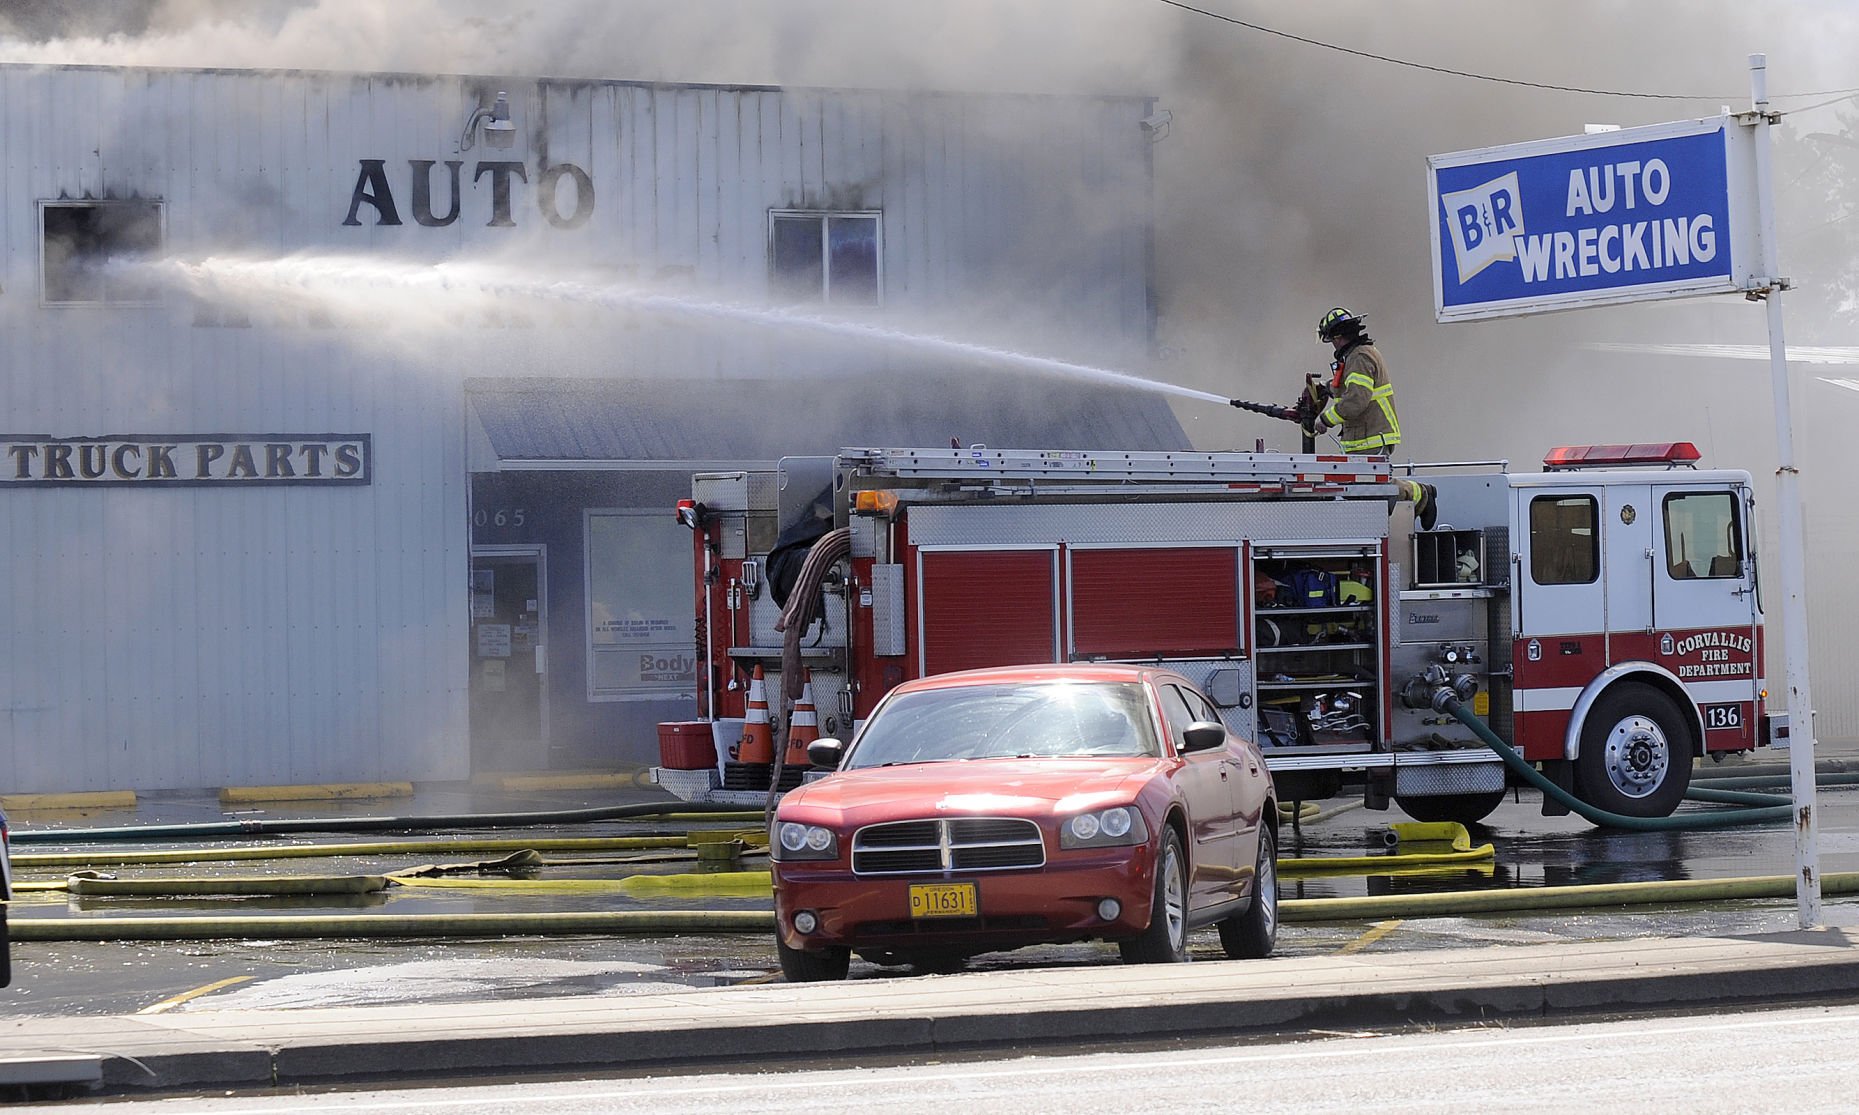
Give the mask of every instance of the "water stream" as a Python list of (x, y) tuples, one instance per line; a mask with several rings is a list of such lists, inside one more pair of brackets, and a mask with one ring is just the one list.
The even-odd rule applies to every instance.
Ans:
[(1225, 405), (1226, 397), (1123, 372), (995, 346), (792, 309), (760, 307), (733, 301), (650, 290), (636, 285), (529, 275), (504, 265), (472, 261), (427, 263), (340, 256), (297, 255), (269, 261), (216, 256), (197, 260), (171, 259), (145, 265), (159, 278), (206, 297), (225, 299), (295, 298), (313, 302), (352, 299), (364, 288), (413, 292), (431, 296), (470, 295), (539, 299), (811, 334), (948, 359), (1110, 384)]

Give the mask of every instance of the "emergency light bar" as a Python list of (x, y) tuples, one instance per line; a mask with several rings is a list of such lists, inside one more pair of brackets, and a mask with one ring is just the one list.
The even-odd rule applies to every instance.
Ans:
[(1694, 466), (1702, 458), (1699, 449), (1692, 442), (1677, 442), (1556, 447), (1550, 450), (1543, 462), (1546, 471), (1554, 471), (1639, 465), (1663, 465), (1667, 467)]

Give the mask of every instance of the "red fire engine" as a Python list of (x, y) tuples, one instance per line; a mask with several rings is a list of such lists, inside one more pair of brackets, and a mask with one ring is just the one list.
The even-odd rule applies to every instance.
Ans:
[[(1386, 459), (1302, 454), (849, 449), (832, 458), (785, 458), (776, 472), (702, 473), (679, 515), (695, 532), (699, 713), (724, 751), (720, 770), (660, 770), (661, 783), (688, 798), (766, 793), (769, 768), (733, 759), (754, 666), (763, 667), (777, 722), (783, 652), (810, 671), (822, 734), (849, 738), (883, 695), (903, 680), (963, 668), (1057, 661), (1161, 662), (1203, 685), (1233, 731), (1258, 739), (1285, 801), (1322, 799), (1360, 781), (1371, 807), (1395, 802), (1417, 819), (1477, 821), (1502, 801), (1507, 768), (1458, 722), (1427, 707), (1427, 694), (1445, 683), (1554, 781), (1601, 810), (1644, 817), (1670, 814), (1686, 790), (1695, 759), (1759, 747), (1786, 729), (1764, 706), (1762, 627), (1749, 473), (1700, 469), (1690, 443), (1557, 448), (1539, 472), (1508, 471), (1501, 463), (1418, 466), (1439, 491), (1440, 520), (1432, 531), (1409, 530)], [(832, 530), (850, 551), (823, 578), (819, 619), (800, 632), (775, 630), (792, 572), (815, 539)]]

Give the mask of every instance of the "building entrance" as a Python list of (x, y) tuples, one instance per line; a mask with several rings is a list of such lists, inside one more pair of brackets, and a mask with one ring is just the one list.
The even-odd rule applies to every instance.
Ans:
[(546, 562), (542, 547), (475, 547), (471, 563), (470, 728), (473, 771), (542, 769), (548, 766), (547, 714), (544, 696), (547, 656), (543, 639), (546, 628)]

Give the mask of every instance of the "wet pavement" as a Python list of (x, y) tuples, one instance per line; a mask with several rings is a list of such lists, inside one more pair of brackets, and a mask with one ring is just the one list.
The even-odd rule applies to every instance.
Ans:
[[(451, 1002), (567, 995), (621, 995), (778, 979), (772, 941), (757, 934), (563, 938), (15, 943), (14, 986), (0, 991), (0, 1016)], [(1495, 861), (1430, 872), (1284, 879), (1285, 899), (1793, 874), (1792, 832), (1783, 826), (1673, 833), (1628, 833), (1597, 829), (1576, 817), (1543, 817), (1535, 794), (1526, 791), (1472, 830), (1473, 841), (1497, 846)], [(1760, 901), (1599, 911), (1286, 925), (1279, 949), (1286, 956), (1787, 930), (1797, 925), (1793, 901)], [(445, 889), (396, 887), (376, 894), (296, 898), (106, 898), (31, 891), (16, 896), (13, 918), (276, 913), (430, 913), (772, 908), (767, 897), (649, 897), (525, 888)], [(334, 834), (268, 839), (266, 844), (295, 845), (431, 840), (415, 853), (100, 868), (124, 877), (381, 874), (422, 864), (491, 861), (506, 853), (448, 849), (464, 839), (680, 835), (695, 828), (753, 829), (743, 821), (647, 819), (519, 829), (448, 830), (444, 835)], [(657, 789), (507, 792), (460, 786), (423, 789), (417, 798), (369, 802), (295, 802), (230, 814), (205, 795), (145, 798), (136, 813), (60, 814), (55, 828), (172, 824), (246, 817), (371, 816), (535, 811), (671, 800)], [(1283, 855), (1309, 858), (1387, 854), (1386, 826), (1404, 815), (1353, 809), (1285, 833)], [(544, 853), (551, 864), (525, 878), (591, 880), (700, 871), (688, 850), (630, 850)], [(1820, 845), (1823, 872), (1859, 871), (1859, 788), (1823, 788)], [(971, 969), (1056, 968), (1117, 963), (1115, 947), (1096, 943), (1020, 950), (974, 960)], [(87, 845), (101, 851), (251, 847), (251, 839)], [(1859, 901), (1828, 900), (1827, 923), (1859, 926)], [(61, 879), (76, 867), (36, 867), (18, 864), (16, 882)], [(1211, 929), (1193, 939), (1193, 955), (1209, 960), (1222, 954)], [(78, 845), (17, 844), (15, 857), (78, 849)], [(853, 979), (901, 974), (855, 960)], [(38, 817), (15, 817), (18, 830), (55, 827)], [(767, 861), (750, 854), (737, 869), (763, 870)]]

